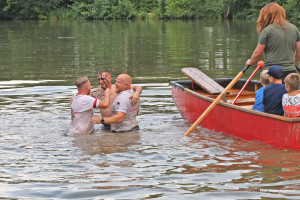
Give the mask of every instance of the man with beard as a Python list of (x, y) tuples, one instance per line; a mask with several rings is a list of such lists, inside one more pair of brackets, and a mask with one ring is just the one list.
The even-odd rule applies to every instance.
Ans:
[(134, 93), (131, 86), (132, 81), (131, 77), (127, 74), (122, 74), (117, 77), (115, 87), (115, 91), (118, 95), (112, 104), (111, 110), (112, 114), (111, 117), (102, 117), (95, 115), (91, 118), (91, 122), (99, 124), (110, 124), (110, 130), (113, 132), (126, 132), (139, 129), (138, 123), (136, 117), (139, 111), (139, 103), (140, 105), (139, 99), (135, 105), (132, 104), (130, 97)]
[[(103, 99), (105, 96), (105, 92), (106, 88), (109, 88), (111, 92), (110, 93), (110, 103), (109, 107), (105, 108), (100, 108), (100, 111), (102, 118), (107, 117), (111, 117), (111, 108), (112, 104), (118, 95), (116, 92), (116, 85), (111, 83), (112, 78), (110, 73), (108, 70), (104, 69), (98, 72), (98, 78), (100, 86), (99, 88), (95, 88), (91, 90), (91, 96), (96, 98), (99, 99)], [(135, 85), (131, 85), (131, 89), (135, 91), (128, 97), (132, 99), (131, 100), (132, 105), (135, 105), (139, 100), (139, 96), (142, 92), (142, 87), (140, 86)], [(104, 129), (106, 130), (110, 130), (110, 125), (106, 123), (103, 123)]]
[(93, 117), (93, 108), (107, 108), (109, 105), (110, 88), (109, 90), (108, 88), (104, 91), (105, 97), (102, 101), (93, 97), (89, 96), (91, 90), (91, 86), (90, 82), (88, 78), (84, 76), (82, 76), (76, 80), (76, 86), (78, 90), (77, 94), (73, 96), (73, 99), (71, 104), (72, 116), (72, 120), (71, 125), (69, 131), (66, 135), (86, 135), (94, 132), (94, 127), (92, 123), (90, 122), (90, 118)]

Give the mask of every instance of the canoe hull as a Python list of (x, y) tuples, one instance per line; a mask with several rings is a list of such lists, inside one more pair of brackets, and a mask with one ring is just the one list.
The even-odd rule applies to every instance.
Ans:
[[(292, 119), (285, 118), (285, 120), (279, 119), (285, 117), (273, 117), (272, 115), (247, 109), (239, 108), (239, 106), (231, 105), (226, 103), (220, 102), (213, 109), (204, 119), (199, 125), (211, 130), (228, 134), (248, 140), (257, 140), (280, 148), (295, 149), (300, 149), (300, 120)], [(185, 119), (191, 122), (195, 122), (198, 118), (214, 100), (205, 96), (196, 93), (190, 90), (172, 84), (172, 96), (175, 103), (180, 112)]]

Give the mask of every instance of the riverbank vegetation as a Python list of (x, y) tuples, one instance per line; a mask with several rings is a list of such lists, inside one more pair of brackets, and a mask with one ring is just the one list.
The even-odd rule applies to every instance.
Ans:
[[(256, 20), (260, 10), (264, 5), (274, 1), (266, 0), (252, 0), (248, 1), (228, 0), (2, 0), (0, 3), (0, 19), (45, 19), (54, 18), (63, 19), (67, 18), (100, 20), (105, 19), (123, 19), (146, 18), (171, 19), (193, 19), (197, 18), (208, 19), (235, 19), (233, 18), (243, 19)], [(286, 9), (287, 19), (294, 23), (299, 23), (300, 19), (300, 7), (299, 0), (273, 0), (281, 5)]]

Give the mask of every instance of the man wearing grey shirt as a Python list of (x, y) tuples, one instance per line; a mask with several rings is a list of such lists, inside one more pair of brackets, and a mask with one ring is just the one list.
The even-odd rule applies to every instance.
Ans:
[(115, 91), (118, 95), (114, 101), (111, 108), (112, 113), (112, 117), (106, 117), (102, 118), (96, 115), (92, 118), (91, 117), (91, 122), (99, 124), (110, 124), (111, 126), (110, 130), (114, 132), (126, 132), (139, 129), (138, 123), (136, 117), (139, 111), (140, 102), (138, 101), (134, 106), (129, 98), (134, 92), (131, 88), (132, 78), (127, 74), (120, 74), (117, 78), (115, 85)]

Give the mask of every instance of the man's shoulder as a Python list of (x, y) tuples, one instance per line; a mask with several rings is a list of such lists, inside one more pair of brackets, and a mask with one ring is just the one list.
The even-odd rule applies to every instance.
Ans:
[(132, 95), (132, 91), (131, 93), (130, 90), (125, 90), (127, 91), (123, 91), (118, 94), (117, 99), (127, 99), (125, 100), (129, 99), (127, 100), (132, 101), (128, 98)]
[(126, 90), (121, 92), (120, 91), (119, 96), (129, 96), (133, 94), (135, 92), (132, 90)]
[(94, 100), (95, 98), (91, 96), (87, 95), (76, 95), (75, 94), (74, 99), (87, 100)]
[(71, 104), (71, 107), (74, 108), (77, 106), (78, 108), (78, 106), (87, 105), (93, 104), (95, 102), (95, 98), (88, 95), (75, 95)]

